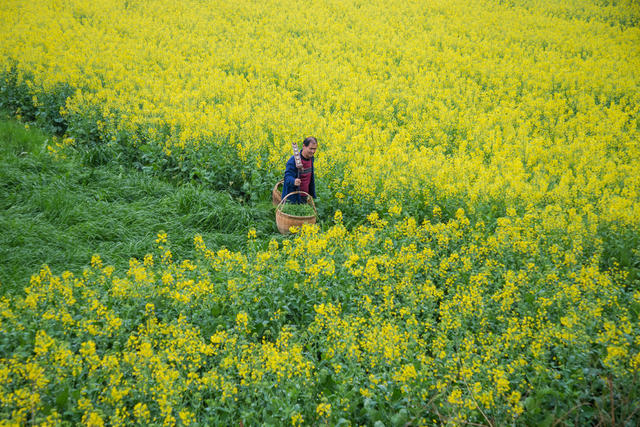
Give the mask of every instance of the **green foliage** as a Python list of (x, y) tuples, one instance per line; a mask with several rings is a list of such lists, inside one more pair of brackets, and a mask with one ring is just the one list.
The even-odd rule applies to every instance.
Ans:
[(29, 122), (33, 122), (47, 132), (60, 136), (67, 132), (67, 124), (65, 119), (61, 116), (60, 111), (65, 105), (67, 98), (73, 94), (74, 88), (65, 83), (60, 83), (46, 93), (41, 93), (36, 98), (28, 83), (32, 80), (31, 76), (20, 72), (13, 65), (8, 71), (0, 72), (0, 110), (9, 112)]
[(634, 228), (613, 223), (601, 224), (598, 234), (602, 238), (603, 246), (603, 254), (601, 264), (603, 269), (620, 269), (626, 272), (629, 284), (635, 289), (640, 289), (640, 227)]
[(195, 234), (202, 234), (215, 246), (237, 249), (244, 243), (244, 236), (249, 228), (256, 228), (261, 235), (269, 235), (275, 231), (271, 208), (267, 205), (241, 203), (225, 191), (216, 191), (205, 183), (196, 181), (183, 184), (115, 162), (88, 167), (77, 154), (58, 161), (47, 152), (47, 146), (52, 144), (52, 135), (3, 117), (0, 121), (0, 229), (0, 280), (2, 293), (20, 291), (26, 279), (45, 262), (55, 271), (66, 269), (79, 271), (87, 265), (92, 253), (99, 252), (107, 262), (120, 267), (126, 266), (130, 257), (141, 257), (152, 249), (155, 235), (161, 228), (174, 234), (175, 254), (186, 257), (193, 253), (192, 239)]
[[(520, 217), (509, 211), (491, 233), (459, 211), (451, 221), (417, 224), (413, 218), (371, 214), (366, 223), (348, 232), (336, 216), (336, 225), (323, 232), (306, 226), (293, 238), (264, 242), (250, 238), (238, 253), (219, 249), (196, 236), (194, 258), (181, 261), (164, 231), (159, 233), (151, 253), (115, 270), (96, 256), (82, 274), (53, 275), (46, 267), (33, 277), (23, 295), (0, 301), (5, 320), (0, 349), (16, 358), (1, 389), (6, 396), (21, 390), (24, 375), (21, 366), (31, 366), (40, 399), (34, 417), (39, 420), (55, 408), (62, 422), (73, 423), (89, 413), (79, 407), (82, 401), (105, 420), (115, 420), (118, 408), (146, 404), (153, 424), (166, 416), (160, 398), (167, 399), (175, 416), (186, 409), (202, 424), (259, 423), (287, 424), (298, 413), (307, 423), (393, 425), (447, 423), (461, 418), (473, 424), (584, 425), (592, 422), (634, 424), (638, 419), (637, 345), (632, 328), (639, 319), (629, 300), (638, 297), (620, 283), (614, 272), (598, 271), (598, 255), (585, 254), (574, 239), (547, 241), (538, 234), (545, 225), (544, 217)], [(188, 186), (173, 202), (185, 209), (197, 209), (197, 190)], [(129, 389), (128, 394), (118, 397), (118, 391)]]
[(315, 211), (313, 207), (309, 204), (305, 203), (301, 204), (291, 203), (285, 203), (280, 205), (279, 209), (284, 213), (288, 215), (302, 217), (315, 216)]

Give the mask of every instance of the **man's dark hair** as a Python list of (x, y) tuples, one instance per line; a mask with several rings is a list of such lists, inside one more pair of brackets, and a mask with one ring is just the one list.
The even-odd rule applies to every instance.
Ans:
[(312, 142), (316, 144), (317, 146), (317, 141), (315, 137), (308, 137), (304, 139), (303, 144), (305, 147), (310, 145), (309, 144)]

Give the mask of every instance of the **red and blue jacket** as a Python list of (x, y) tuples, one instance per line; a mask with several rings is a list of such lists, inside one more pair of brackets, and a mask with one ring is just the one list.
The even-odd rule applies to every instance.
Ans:
[[(295, 178), (299, 178), (299, 172), (296, 166), (294, 156), (291, 156), (286, 165), (282, 195), (283, 200), (287, 194), (295, 191), (299, 191), (299, 188), (294, 185)], [(308, 169), (301, 171), (304, 173), (310, 173), (311, 175), (308, 193), (315, 199), (316, 197), (314, 172), (313, 163), (314, 159), (312, 156), (311, 161), (311, 165), (310, 172)], [(287, 198), (287, 202), (296, 203), (298, 204), (306, 202), (306, 197), (300, 194), (296, 194)]]

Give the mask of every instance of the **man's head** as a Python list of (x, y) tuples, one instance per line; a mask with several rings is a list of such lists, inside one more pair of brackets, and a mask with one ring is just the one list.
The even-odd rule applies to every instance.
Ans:
[(303, 142), (303, 147), (301, 153), (306, 159), (309, 159), (313, 157), (317, 148), (317, 140), (313, 137), (307, 137)]

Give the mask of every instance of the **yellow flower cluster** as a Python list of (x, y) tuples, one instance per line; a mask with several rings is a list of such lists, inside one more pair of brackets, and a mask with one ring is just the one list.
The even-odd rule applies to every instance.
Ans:
[(248, 1), (86, 0), (24, 2), (7, 0), (0, 7), (0, 17), (5, 29), (0, 36), (0, 71), (17, 70), (18, 80), (28, 86), (34, 108), (44, 108), (46, 95), (64, 83), (73, 89), (60, 112), (81, 137), (93, 135), (104, 143), (150, 144), (179, 159), (215, 146), (229, 147), (251, 169), (280, 175), (292, 141), (313, 133), (320, 141), (318, 174), (344, 209), (355, 202), (386, 205), (399, 213), (395, 200), (418, 201), (413, 210), (445, 201), (450, 205), (465, 205), (472, 213), (486, 203), (505, 202), (509, 205), (558, 205), (596, 213), (607, 221), (635, 222), (640, 215), (638, 163), (640, 159), (638, 116), (640, 99), (638, 5), (624, 0), (605, 7), (588, 0), (495, 2), (487, 0), (388, 1), (365, 4), (355, 0), (307, 3), (301, 0), (257, 3)]
[[(640, 321), (625, 301), (630, 298), (620, 273), (600, 270), (598, 248), (583, 249), (581, 236), (590, 234), (589, 223), (575, 226), (568, 241), (561, 234), (552, 242), (546, 229), (557, 226), (556, 218), (534, 211), (521, 217), (505, 217), (492, 235), (481, 222), (473, 224), (461, 209), (448, 224), (397, 217), (396, 212), (369, 215), (369, 223), (348, 231), (341, 222), (322, 233), (314, 226), (304, 226), (293, 238), (269, 244), (266, 251), (257, 250), (250, 237), (246, 254), (209, 249), (201, 236), (194, 238), (198, 259), (155, 263), (150, 253), (142, 263), (132, 258), (129, 270), (118, 273), (95, 255), (81, 278), (67, 272), (56, 277), (46, 268), (32, 278), (23, 298), (1, 299), (0, 333), (16, 338), (4, 345), (0, 365), (0, 416), (17, 423), (41, 423), (80, 420), (86, 424), (174, 424), (278, 421), (292, 424), (334, 422), (341, 418), (371, 420), (389, 413), (426, 422), (435, 413), (442, 423), (484, 422), (488, 416), (499, 425), (524, 416), (528, 422), (547, 413), (550, 384), (562, 383), (561, 389), (582, 393), (601, 378), (611, 378), (621, 396), (635, 391), (633, 380), (640, 367)], [(162, 232), (158, 240), (158, 254), (169, 251), (168, 237)], [(332, 271), (317, 268), (330, 256)]]

